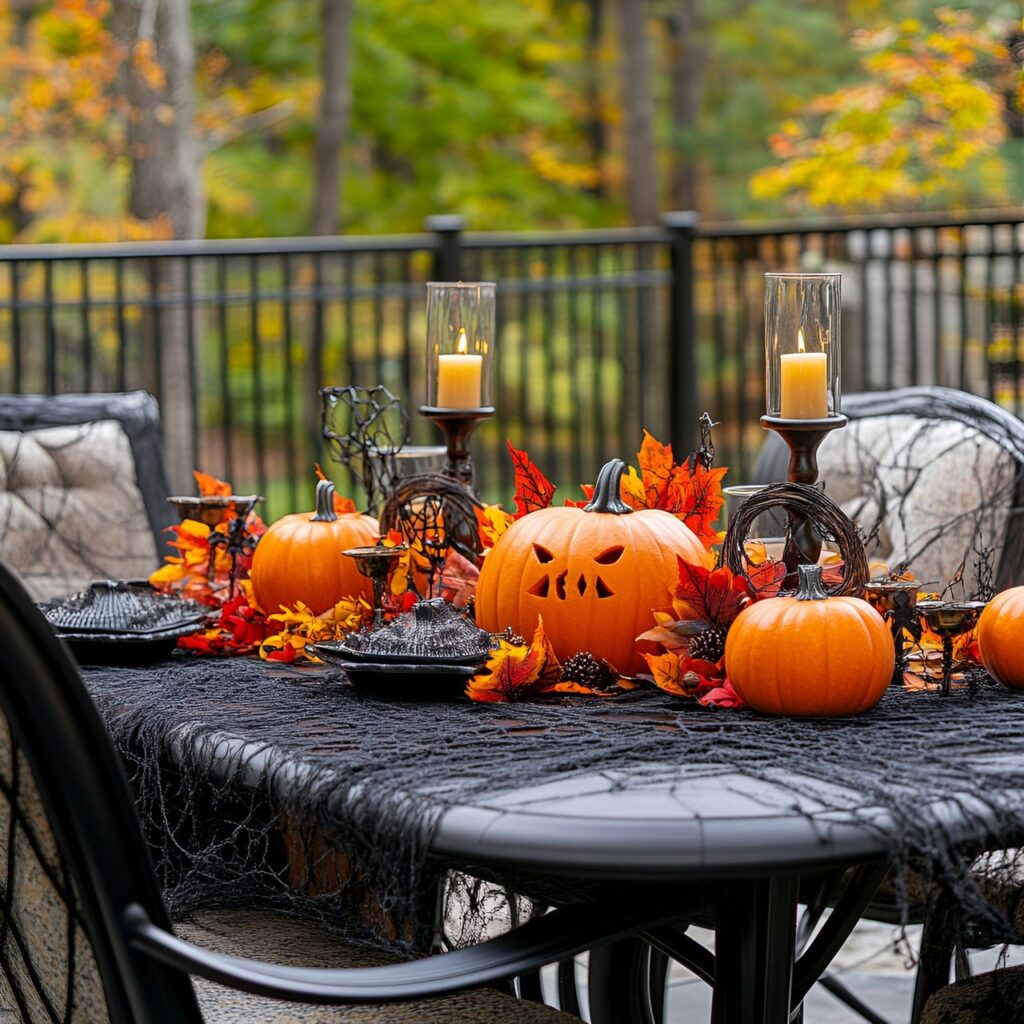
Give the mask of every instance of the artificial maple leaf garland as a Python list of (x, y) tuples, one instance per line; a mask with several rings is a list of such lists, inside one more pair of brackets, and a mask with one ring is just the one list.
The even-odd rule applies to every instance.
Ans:
[[(728, 468), (710, 468), (703, 459), (692, 457), (677, 465), (674, 461), (672, 447), (661, 443), (646, 431), (637, 458), (640, 474), (632, 467), (623, 475), (620, 487), (621, 497), (633, 509), (663, 509), (683, 521), (708, 548), (722, 540), (723, 534), (715, 530), (713, 525), (724, 503), (721, 484)], [(556, 488), (531, 459), (527, 452), (516, 448), (507, 440), (507, 447), (512, 459), (516, 488), (514, 500), (518, 511), (502, 521), (497, 510), (492, 505), (476, 512), (482, 547), (490, 548), (511, 522), (535, 511), (551, 506)], [(580, 485), (587, 501), (566, 500), (565, 505), (579, 507), (587, 504), (593, 493), (593, 485)]]

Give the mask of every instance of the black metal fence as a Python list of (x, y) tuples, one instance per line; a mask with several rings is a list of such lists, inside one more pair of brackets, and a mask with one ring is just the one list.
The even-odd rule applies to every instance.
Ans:
[[(740, 481), (749, 471), (761, 441), (758, 417), (763, 409), (762, 276), (769, 269), (832, 269), (844, 273), (844, 390), (869, 390), (915, 383), (941, 383), (979, 393), (1020, 414), (1024, 283), (1021, 259), (1024, 213), (1014, 210), (955, 216), (701, 227), (690, 214), (670, 214), (659, 228), (533, 234), (464, 234), (457, 218), (434, 217), (420, 235), (0, 248), (0, 391), (20, 393), (148, 389), (161, 399), (169, 464), (176, 487), (185, 487), (193, 465), (266, 495), (268, 517), (310, 503), (313, 462), (322, 460), (316, 388), (321, 384), (384, 384), (407, 401), (413, 414), (422, 393), (425, 282), (429, 279), (497, 280), (496, 417), (473, 440), (481, 492), (493, 501), (510, 498), (510, 468), (503, 449), (506, 436), (527, 449), (567, 496), (593, 476), (603, 459), (635, 453), (645, 428), (685, 452), (692, 443), (697, 412), (706, 407), (722, 423), (717, 436), (720, 458)], [(412, 414), (413, 442), (434, 442), (433, 427)]]

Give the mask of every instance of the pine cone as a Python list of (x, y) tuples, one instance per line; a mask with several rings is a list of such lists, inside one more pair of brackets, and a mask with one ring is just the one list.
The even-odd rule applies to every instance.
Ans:
[(616, 677), (607, 662), (597, 659), (588, 652), (579, 652), (570, 657), (563, 663), (561, 681), (566, 682), (573, 682), (596, 689), (605, 689), (614, 684)]
[(696, 635), (690, 640), (689, 649), (690, 657), (706, 660), (713, 663), (718, 662), (724, 655), (725, 651), (726, 629), (719, 627), (711, 627)]
[(526, 646), (526, 641), (521, 635), (514, 632), (512, 627), (508, 626), (502, 635), (502, 639), (506, 642), (514, 646)]

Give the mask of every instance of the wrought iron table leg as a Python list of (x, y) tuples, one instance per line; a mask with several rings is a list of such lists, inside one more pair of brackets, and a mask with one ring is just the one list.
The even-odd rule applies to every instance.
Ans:
[(790, 1024), (798, 884), (798, 876), (792, 873), (753, 881), (739, 880), (720, 885), (713, 898), (716, 932), (715, 980), (711, 1024)]
[(639, 938), (629, 937), (604, 944), (590, 951), (589, 978), (590, 1009), (592, 1024), (661, 1024), (664, 1007), (664, 990), (668, 958)]

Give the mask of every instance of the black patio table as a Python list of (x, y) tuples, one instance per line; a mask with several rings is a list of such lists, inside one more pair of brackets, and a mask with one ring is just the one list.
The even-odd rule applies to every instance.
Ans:
[[(797, 721), (684, 705), (656, 692), (511, 705), (396, 700), (359, 692), (337, 672), (272, 667), (247, 659), (178, 659), (148, 668), (86, 668), (82, 674), (125, 757), (145, 814), (163, 805), (151, 789), (158, 784), (157, 760), (173, 762), (178, 791), (204, 778), (268, 792), (292, 815), (306, 814), (366, 865), (383, 865), (391, 892), (425, 863), (439, 861), (557, 901), (628, 892), (628, 886), (691, 887), (714, 917), (715, 955), (684, 934), (689, 921), (647, 932), (643, 938), (714, 984), (714, 1024), (782, 1024), (798, 1017), (800, 1004), (854, 927), (888, 870), (912, 866), (956, 890), (968, 910), (981, 906), (966, 869), (977, 852), (1020, 843), (1024, 815), (1024, 697), (990, 684), (974, 698), (891, 691), (876, 710), (852, 720)], [(608, 992), (607, 1019), (633, 1020), (635, 994)], [(230, 887), (231, 871), (212, 871), (206, 862), (203, 877)], [(812, 903), (810, 916), (797, 926), (797, 900)]]

